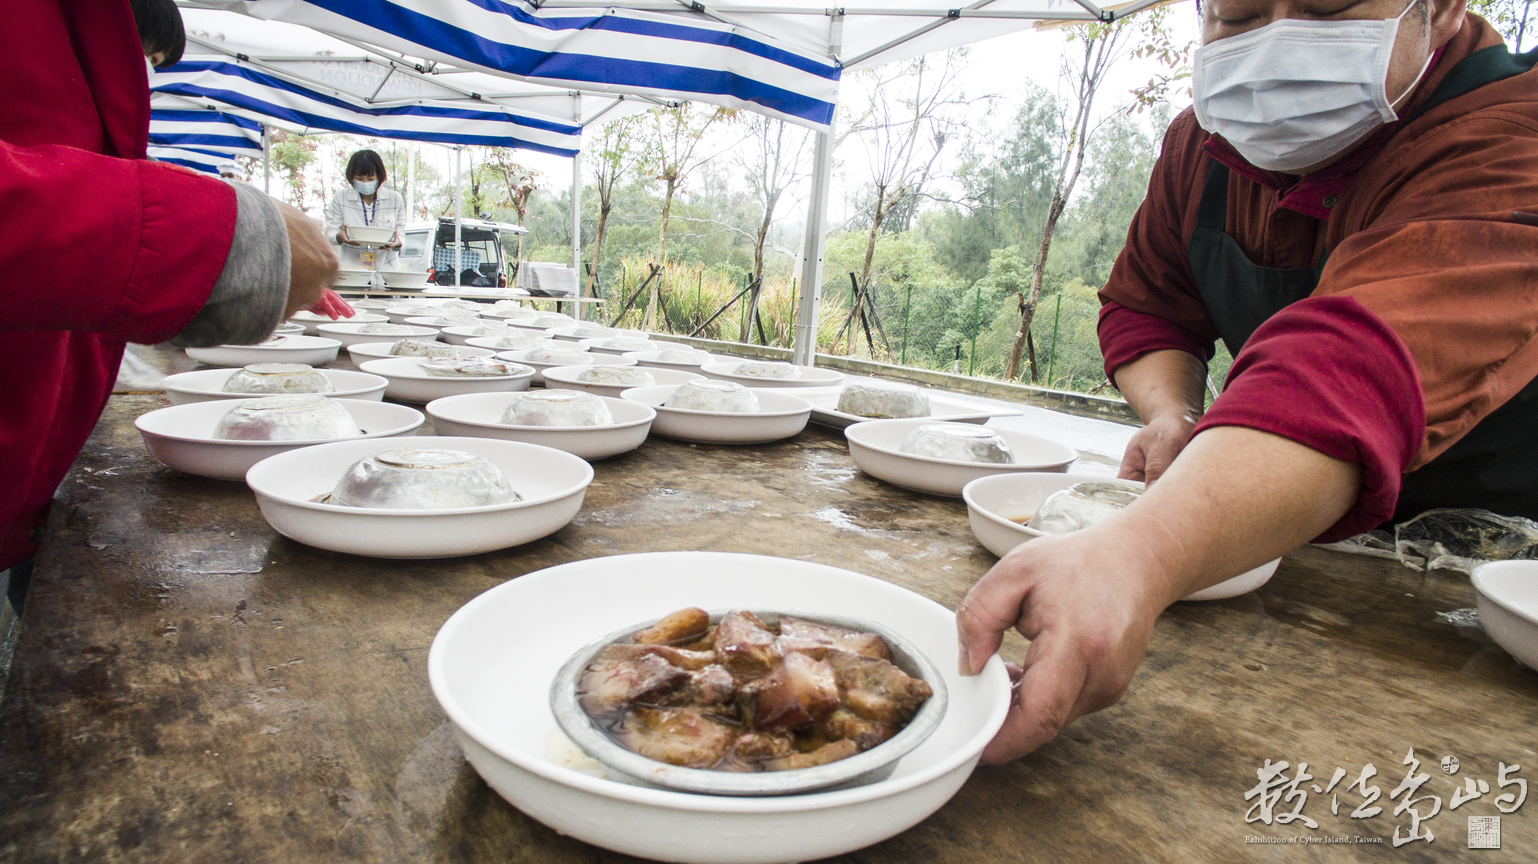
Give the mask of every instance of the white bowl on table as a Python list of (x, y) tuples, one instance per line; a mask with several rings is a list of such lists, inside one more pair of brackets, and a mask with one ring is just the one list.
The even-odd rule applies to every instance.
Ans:
[(1508, 560), (1478, 564), (1472, 572), (1471, 579), (1475, 591), (1480, 623), (1492, 639), (1516, 659), (1531, 669), (1538, 669), (1538, 560)]
[(295, 323), (303, 326), (305, 335), (314, 336), (322, 335), (317, 328), (321, 325), (326, 324), (349, 323), (354, 324), (377, 323), (383, 323), (388, 320), (386, 315), (374, 312), (356, 312), (351, 318), (334, 318), (329, 315), (301, 310), (295, 313), (288, 319), (290, 323)]
[[(1082, 482), (1108, 483), (1139, 489), (1145, 488), (1142, 482), (1078, 473), (1013, 473), (981, 477), (966, 484), (961, 494), (968, 508), (969, 525), (980, 543), (1000, 559), (1022, 543), (1046, 534), (1024, 524), (1041, 506), (1048, 496)], [(1226, 599), (1254, 591), (1266, 583), (1274, 573), (1280, 562), (1278, 558), (1219, 583), (1186, 596), (1184, 601), (1204, 601)]]
[(844, 429), (851, 457), (861, 470), (881, 480), (910, 490), (957, 498), (967, 483), (979, 477), (1004, 473), (1064, 471), (1079, 455), (1074, 449), (1054, 440), (1008, 429), (994, 429), (1011, 448), (1015, 462), (1007, 463), (987, 463), (935, 458), (901, 452), (900, 448), (910, 432), (917, 427), (937, 422), (931, 418), (868, 420), (850, 425)]
[(511, 346), (499, 345), (499, 340), (509, 337), (495, 336), (470, 336), (465, 341), (465, 345), (481, 348), (485, 348), (497, 352), (516, 350), (523, 350), (528, 348), (546, 344), (553, 340), (537, 331), (518, 330), (511, 338), (519, 339), (523, 344)]
[(670, 347), (677, 347), (666, 343), (658, 343), (664, 347), (657, 350), (638, 352), (628, 352), (622, 355), (636, 360), (640, 366), (670, 369), (678, 369), (688, 371), (700, 371), (705, 364), (720, 362), (720, 358), (708, 352), (701, 351), (698, 355), (681, 362), (664, 362), (659, 357)]
[(305, 333), (305, 325), (301, 323), (290, 321), (285, 321), (274, 327), (273, 335), (296, 335)]
[[(223, 392), (226, 380), (241, 370), (232, 368), (198, 370), (166, 376), (163, 383), (172, 406), (208, 401), (252, 398), (259, 394)], [(383, 397), (387, 381), (379, 376), (356, 371), (335, 369), (316, 370), (330, 381), (335, 390), (321, 394), (333, 398), (380, 401)]]
[(372, 285), (374, 271), (362, 269), (351, 269), (345, 268), (338, 271), (337, 277), (332, 287), (337, 288), (366, 288)]
[(444, 318), (469, 317), (476, 317), (469, 313), (461, 310), (461, 314), (454, 314), (445, 310), (445, 314), (436, 314), (430, 313), (413, 317), (406, 318), (404, 323), (410, 326), (424, 327), (431, 328), (440, 333), (446, 328), (458, 325), (442, 323)]
[(368, 323), (340, 323), (320, 324), (317, 328), (322, 336), (339, 340), (345, 348), (356, 344), (385, 342), (390, 343), (404, 339), (423, 339), (434, 340), (438, 338), (438, 331), (432, 328), (422, 327), (414, 327), (410, 325), (391, 325), (399, 327), (407, 327), (410, 332), (381, 334), (363, 332)]
[[(241, 403), (225, 400), (175, 405), (146, 413), (134, 421), (152, 457), (168, 467), (186, 473), (222, 480), (240, 480), (254, 464), (273, 455), (327, 442), (334, 439), (293, 440), (231, 440), (215, 438), (214, 431), (223, 417)], [(370, 400), (336, 399), (365, 433), (345, 440), (358, 440), (407, 436), (415, 432), (426, 420), (421, 412), (410, 407)]]
[(551, 328), (549, 332), (553, 338), (563, 341), (580, 342), (592, 339), (622, 336), (637, 338), (648, 338), (644, 332), (610, 327), (592, 322), (583, 322), (566, 326)]
[[(593, 558), (530, 573), (488, 591), (463, 606), (440, 629), (429, 654), (429, 681), (468, 760), (493, 789), (524, 813), (562, 833), (614, 851), (658, 860), (707, 864), (762, 864), (819, 859), (863, 848), (906, 830), (942, 807), (969, 777), (985, 745), (1002, 725), (1010, 700), (1010, 684), (1001, 659), (991, 658), (979, 676), (963, 678), (958, 673), (954, 615), (948, 609), (906, 589), (858, 573), (808, 562), (764, 556), (708, 552), (667, 552)], [(750, 798), (682, 793), (621, 782), (581, 768), (582, 753), (565, 744), (544, 694), (567, 658), (599, 637), (690, 605), (710, 609), (785, 609), (808, 615), (846, 616), (852, 610), (897, 632), (924, 652), (941, 672), (950, 701), (940, 726), (884, 780), (852, 788), (795, 795)], [(551, 609), (582, 608), (580, 619), (550, 614)]]
[(834, 370), (817, 367), (793, 366), (799, 372), (795, 378), (779, 378), (737, 374), (737, 369), (745, 363), (766, 361), (719, 361), (702, 365), (700, 371), (710, 378), (732, 381), (750, 387), (774, 387), (779, 388), (824, 386), (840, 383), (845, 377), (843, 373)]
[[(354, 363), (359, 364), (372, 360), (398, 356), (390, 353), (395, 342), (371, 342), (355, 344), (347, 347)], [(448, 346), (454, 348), (458, 357), (492, 356), (495, 352), (488, 349), (480, 349), (469, 346)], [(426, 337), (410, 337), (422, 341), (437, 341)]]
[(383, 311), (390, 323), (405, 324), (407, 318), (435, 315), (438, 307), (431, 305), (426, 301), (407, 301), (389, 307)]
[(396, 509), (319, 503), (315, 499), (328, 495), (351, 466), (374, 453), (402, 447), (400, 440), (343, 440), (290, 451), (256, 463), (245, 475), (265, 519), (280, 534), (301, 543), (338, 552), (378, 558), (431, 558), (469, 555), (522, 545), (564, 528), (577, 513), (594, 472), (585, 461), (571, 454), (525, 443), (482, 438), (433, 436), (414, 439), (412, 443), (425, 448), (470, 452), (484, 457), (501, 470), (521, 501), (470, 507), (422, 509)]
[(548, 368), (543, 371), (546, 385), (584, 391), (607, 397), (619, 397), (623, 391), (638, 386), (678, 385), (690, 380), (701, 380), (705, 377), (699, 373), (665, 369), (653, 369), (643, 370), (652, 376), (654, 382), (649, 385), (615, 385), (587, 382), (579, 380), (582, 373), (596, 367), (592, 366), (565, 366)]
[(664, 403), (680, 385), (658, 385), (624, 390), (620, 398), (653, 407), (658, 415), (652, 426), (653, 432), (662, 436), (695, 443), (738, 444), (768, 443), (795, 436), (806, 427), (812, 406), (805, 399), (771, 390), (754, 390), (762, 411), (749, 413), (705, 411), (664, 407)]
[[(562, 363), (542, 363), (524, 359), (529, 349), (519, 349), (500, 352), (495, 357), (525, 365), (535, 369), (533, 384), (541, 385), (546, 384), (543, 373), (545, 369), (561, 367)], [(613, 355), (590, 354), (594, 365), (633, 366), (636, 361)]]
[(388, 244), (394, 237), (395, 232), (393, 228), (376, 226), (346, 225), (345, 228), (349, 238), (358, 243), (376, 245)]
[(645, 441), (657, 412), (647, 406), (616, 398), (602, 397), (614, 418), (614, 423), (598, 426), (538, 426), (506, 424), (501, 421), (508, 407), (523, 395), (519, 392), (466, 394), (437, 399), (427, 405), (426, 411), (433, 418), (436, 431), (443, 435), (496, 438), (552, 447), (589, 460), (603, 459), (636, 449)]
[[(654, 345), (658, 344), (645, 337), (614, 336), (579, 340), (578, 344), (585, 345), (591, 352), (612, 354), (620, 356), (638, 351), (646, 344)], [(612, 340), (624, 343), (619, 347), (608, 347)]]
[(492, 321), (486, 321), (482, 324), (477, 326), (457, 326), (445, 327), (440, 333), (440, 339), (448, 344), (461, 345), (469, 344), (469, 339), (476, 338), (489, 339), (493, 341), (504, 336), (527, 336), (526, 331), (516, 330), (510, 327), (505, 328), (506, 332), (490, 335), (482, 335), (477, 332), (482, 329), (496, 329), (500, 322)]
[(406, 357), (387, 357), (362, 363), (359, 368), (363, 371), (382, 376), (389, 381), (386, 390), (387, 398), (416, 403), (427, 403), (440, 398), (468, 393), (504, 392), (528, 389), (535, 372), (525, 364), (510, 363), (513, 369), (512, 374), (489, 376), (448, 376), (434, 375), (421, 368), (420, 363), (424, 358)]
[(425, 272), (399, 271), (386, 271), (380, 271), (387, 288), (400, 291), (425, 290), (429, 285), (428, 279), (430, 275)]
[(281, 343), (269, 346), (257, 345), (224, 345), (202, 348), (184, 348), (188, 357), (195, 361), (213, 366), (238, 368), (259, 363), (300, 363), (316, 367), (323, 366), (335, 360), (342, 343), (338, 340), (321, 337), (298, 335), (287, 335)]
[[(928, 396), (930, 408), (929, 421), (960, 422), (982, 424), (994, 417), (1020, 416), (1023, 412), (1006, 408), (996, 408), (971, 402), (928, 388), (919, 388)], [(844, 428), (855, 423), (876, 419), (853, 414), (837, 410), (843, 386), (827, 386), (802, 388), (791, 391), (813, 403), (811, 422), (834, 428)]]
[(396, 305), (398, 301), (387, 299), (376, 299), (364, 297), (365, 298), (343, 298), (355, 310), (368, 312), (374, 314), (384, 314), (384, 310)]

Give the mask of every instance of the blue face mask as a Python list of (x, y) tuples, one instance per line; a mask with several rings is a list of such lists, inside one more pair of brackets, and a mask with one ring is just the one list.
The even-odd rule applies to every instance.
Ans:
[(360, 195), (370, 195), (374, 194), (379, 185), (378, 181), (356, 181), (352, 181), (352, 186), (358, 191)]

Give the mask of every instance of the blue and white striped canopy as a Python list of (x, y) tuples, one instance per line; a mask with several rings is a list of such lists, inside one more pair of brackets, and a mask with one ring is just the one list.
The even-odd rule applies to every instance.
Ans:
[(832, 121), (841, 71), (838, 61), (737, 25), (681, 9), (677, 13), (610, 7), (542, 9), (521, 0), (203, 0), (205, 4), (269, 20), (289, 22), (406, 54), (548, 85), (615, 93), (638, 93), (665, 99), (696, 100), (757, 111), (812, 126), (825, 126)]
[(345, 98), (337, 91), (327, 92), (276, 72), (264, 70), (242, 60), (220, 55), (190, 55), (169, 69), (157, 70), (150, 80), (152, 93), (177, 96), (197, 104), (216, 106), (247, 117), (271, 118), (289, 127), (422, 142), (522, 148), (570, 157), (580, 150), (581, 130), (578, 125), (527, 115), (501, 106), (477, 107), (437, 104), (424, 100), (378, 107)]
[(257, 155), (262, 154), (262, 127), (258, 121), (217, 111), (157, 107), (152, 105), (149, 134), (149, 146), (165, 148), (188, 148), (201, 153)]
[(148, 148), (148, 156), (156, 161), (172, 163), (203, 172), (216, 175), (220, 173), (220, 167), (235, 163), (232, 154), (222, 152), (183, 147), (165, 147), (151, 144)]

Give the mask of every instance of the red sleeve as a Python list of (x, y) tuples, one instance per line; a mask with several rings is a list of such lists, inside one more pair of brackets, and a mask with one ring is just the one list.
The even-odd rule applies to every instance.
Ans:
[(1100, 310), (1097, 328), (1098, 340), (1103, 354), (1106, 377), (1114, 383), (1114, 373), (1120, 367), (1152, 352), (1171, 349), (1184, 351), (1196, 357), (1204, 363), (1210, 361), (1215, 352), (1211, 340), (1204, 343), (1192, 334), (1171, 322), (1157, 316), (1136, 312), (1114, 301), (1107, 301)]
[(1362, 484), (1357, 504), (1315, 542), (1330, 542), (1368, 531), (1392, 517), (1404, 474), (1420, 449), (1426, 419), (1420, 379), (1410, 349), (1387, 323), (1352, 297), (1311, 297), (1288, 306), (1257, 329), (1234, 362), (1224, 391), (1197, 425), (1194, 435), (1216, 426), (1242, 426), (1276, 434), (1337, 459), (1362, 466)]
[(77, 330), (105, 334), (128, 341), (152, 343), (174, 337), (200, 310), (221, 273), (234, 231), (237, 207), (234, 191), (222, 182), (164, 164), (101, 155), (68, 146), (17, 147), (0, 141), (0, 269), (13, 289), (7, 292), (7, 314), (0, 319), (0, 329), (15, 331)]

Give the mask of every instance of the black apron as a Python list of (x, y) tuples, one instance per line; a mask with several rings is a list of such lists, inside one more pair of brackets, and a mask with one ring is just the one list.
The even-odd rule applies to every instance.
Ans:
[[(1442, 507), (1487, 509), (1502, 514), (1538, 519), (1538, 383), (1537, 379), (1488, 416), (1439, 457), (1404, 478), (1393, 522), (1405, 521), (1426, 510)], [(1196, 285), (1219, 334), (1232, 355), (1237, 355), (1250, 336), (1264, 321), (1288, 305), (1311, 295), (1317, 286), (1326, 255), (1308, 268), (1271, 268), (1254, 265), (1226, 232), (1229, 169), (1218, 162), (1211, 162), (1188, 254)], [(1532, 69), (1538, 59), (1538, 50), (1515, 56), (1502, 44), (1475, 52), (1453, 68), (1428, 101), (1404, 125), (1436, 105), (1488, 84)]]

